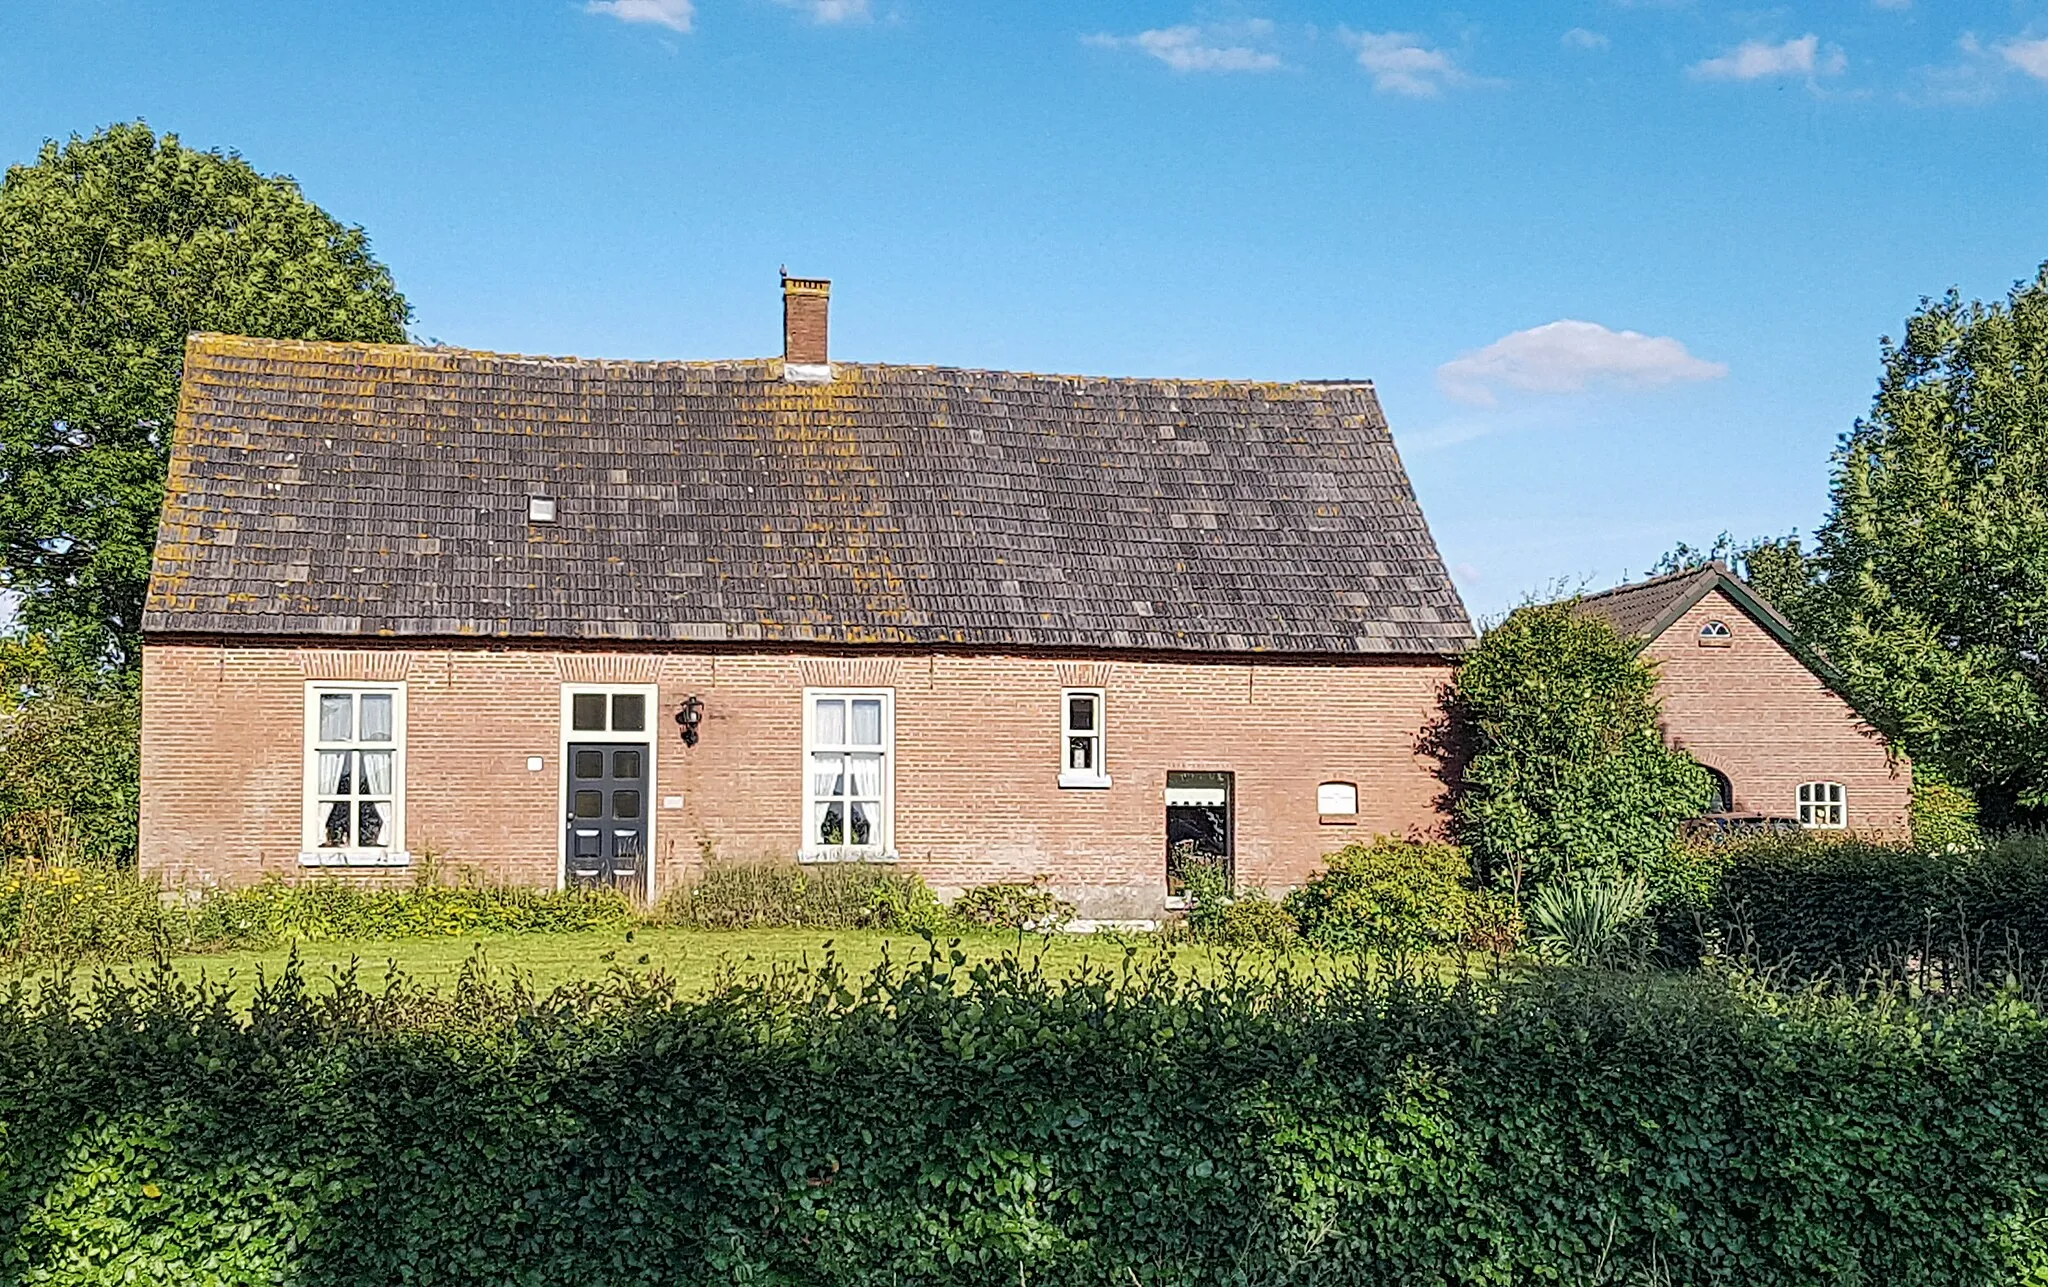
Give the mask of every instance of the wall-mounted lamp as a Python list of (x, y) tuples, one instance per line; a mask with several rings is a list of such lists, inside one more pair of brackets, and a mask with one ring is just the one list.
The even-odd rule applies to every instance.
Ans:
[(676, 713), (675, 720), (681, 728), (681, 739), (686, 746), (695, 746), (699, 739), (699, 726), (702, 720), (703, 704), (700, 698), (694, 694), (689, 696)]

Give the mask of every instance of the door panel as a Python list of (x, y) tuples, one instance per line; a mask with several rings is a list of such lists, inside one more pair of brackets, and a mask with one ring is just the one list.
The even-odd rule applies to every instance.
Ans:
[(573, 744), (568, 748), (567, 879), (571, 885), (613, 887), (636, 898), (645, 894), (646, 850), (647, 745)]

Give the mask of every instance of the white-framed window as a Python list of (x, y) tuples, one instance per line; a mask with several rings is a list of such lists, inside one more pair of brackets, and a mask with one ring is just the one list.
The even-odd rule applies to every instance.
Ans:
[(403, 684), (359, 684), (316, 682), (307, 684), (305, 708), (304, 821), (300, 863), (309, 866), (390, 866), (407, 864), (411, 857), (404, 847), (405, 743), (406, 691)]
[(1062, 691), (1061, 708), (1061, 766), (1058, 784), (1063, 788), (1105, 788), (1112, 785), (1105, 761), (1106, 738), (1106, 703), (1104, 690), (1070, 688)]
[(1732, 629), (1722, 620), (1709, 620), (1701, 626), (1698, 633), (1698, 644), (1703, 647), (1729, 647), (1732, 639)]
[(1797, 792), (1798, 821), (1802, 826), (1817, 829), (1842, 829), (1846, 827), (1847, 814), (1845, 789), (1842, 784), (1831, 782), (1813, 782), (1800, 785)]
[(892, 825), (893, 782), (894, 694), (892, 689), (805, 689), (804, 838), (799, 857), (805, 861), (893, 861), (896, 855)]
[(1327, 818), (1354, 818), (1358, 812), (1358, 790), (1355, 783), (1343, 781), (1327, 781), (1320, 784), (1317, 791), (1317, 804), (1319, 816)]

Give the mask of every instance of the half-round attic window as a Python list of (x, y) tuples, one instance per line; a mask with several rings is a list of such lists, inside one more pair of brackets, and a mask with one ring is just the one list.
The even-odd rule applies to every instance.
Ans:
[(1725, 622), (1718, 620), (1709, 620), (1700, 629), (1698, 639), (1699, 645), (1703, 647), (1729, 647), (1732, 639), (1732, 631)]

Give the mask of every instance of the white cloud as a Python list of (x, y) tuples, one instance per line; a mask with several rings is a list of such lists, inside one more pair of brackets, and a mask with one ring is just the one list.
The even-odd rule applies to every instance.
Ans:
[(589, 0), (585, 7), (588, 12), (607, 15), (628, 23), (645, 23), (663, 26), (675, 31), (687, 33), (692, 30), (694, 15), (694, 0)]
[(1676, 338), (1648, 336), (1634, 331), (1615, 331), (1596, 323), (1565, 319), (1512, 333), (1491, 344), (1440, 365), (1436, 375), (1447, 396), (1469, 403), (1494, 405), (1497, 387), (1538, 394), (1575, 394), (1598, 384), (1643, 387), (1721, 378), (1727, 374), (1726, 365), (1697, 358)]
[(1581, 27), (1574, 27), (1563, 34), (1560, 42), (1564, 47), (1585, 50), (1602, 50), (1608, 48), (1611, 42), (1606, 35)]
[(1689, 70), (1695, 78), (1746, 81), (1769, 77), (1831, 75), (1840, 73), (1846, 66), (1846, 55), (1834, 45), (1822, 51), (1817, 35), (1808, 34), (1776, 44), (1761, 40), (1747, 41), (1724, 54), (1693, 65)]
[(1357, 51), (1357, 61), (1372, 77), (1375, 90), (1410, 97), (1435, 97), (1446, 87), (1469, 83), (1471, 78), (1457, 66), (1449, 54), (1428, 44), (1424, 38), (1415, 34), (1390, 32), (1344, 32)]
[(2048, 81), (2048, 38), (2029, 40), (2015, 40), (1998, 46), (1998, 52), (2009, 65), (2036, 79)]
[(871, 17), (870, 0), (777, 0), (782, 6), (806, 12), (816, 23), (831, 24), (854, 21), (863, 21)]
[(1191, 24), (1144, 31), (1132, 36), (1093, 35), (1085, 38), (1086, 43), (1104, 48), (1134, 50), (1150, 56), (1178, 72), (1259, 72), (1276, 70), (1284, 65), (1279, 55), (1260, 46), (1272, 38), (1275, 24), (1262, 19), (1233, 24), (1200, 26)]

